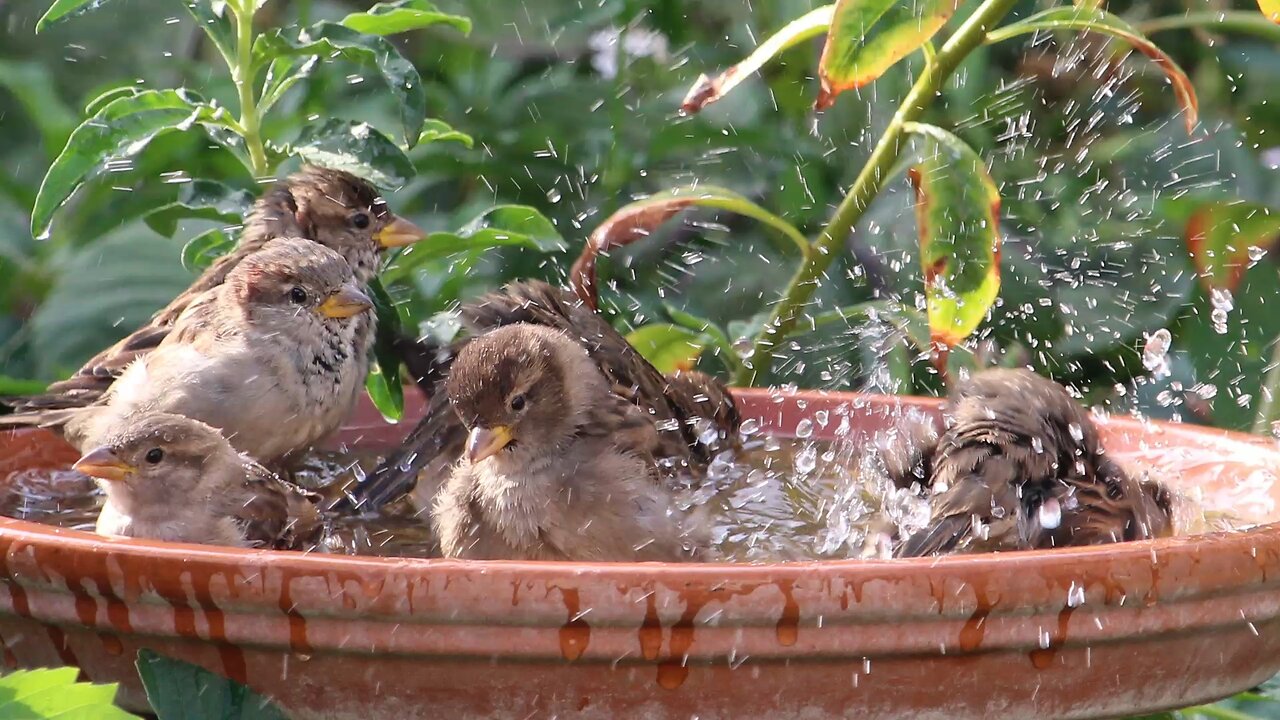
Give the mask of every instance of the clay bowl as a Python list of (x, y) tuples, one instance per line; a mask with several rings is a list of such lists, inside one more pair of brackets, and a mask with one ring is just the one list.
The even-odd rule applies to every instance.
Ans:
[[(1248, 688), (1280, 670), (1280, 524), (1244, 531), (1093, 548), (905, 561), (800, 563), (768, 565), (569, 564), (348, 558), (115, 540), (13, 520), (0, 520), (0, 632), (9, 666), (78, 665), (91, 680), (123, 683), (122, 702), (137, 710), (145, 706), (131, 661), (143, 646), (200, 664), (266, 692), (296, 718), (587, 717), (700, 718), (993, 718), (1108, 717), (1200, 703)], [(1116, 419), (1104, 426), (1110, 450), (1181, 468), (1180, 482), (1225, 488), (1274, 481), (1280, 455), (1242, 435)], [(742, 390), (741, 404), (771, 432), (788, 436), (801, 418), (820, 409), (848, 417), (855, 432), (883, 427), (905, 407), (936, 413), (936, 401), (839, 394), (771, 395)], [(67, 464), (72, 453), (42, 432), (0, 434), (0, 479), (14, 469)], [(373, 421), (365, 410), (343, 435), (350, 442), (385, 443), (404, 431)], [(1242, 510), (1267, 520), (1280, 487)]]

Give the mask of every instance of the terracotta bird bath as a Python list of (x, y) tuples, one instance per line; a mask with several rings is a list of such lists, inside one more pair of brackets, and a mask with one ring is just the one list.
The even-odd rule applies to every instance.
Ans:
[[(568, 564), (355, 558), (110, 540), (22, 521), (0, 519), (0, 639), (8, 666), (77, 665), (94, 681), (120, 681), (125, 706), (146, 708), (132, 661), (142, 647), (197, 663), (263, 691), (295, 718), (829, 718), (1046, 718), (1107, 717), (1195, 704), (1248, 688), (1280, 670), (1280, 523), (1242, 531), (1093, 548), (902, 561), (813, 562), (766, 565)], [(1179, 469), (1175, 482), (1223, 488), (1271, 486), (1237, 511), (1261, 523), (1275, 519), (1280, 453), (1242, 435), (1114, 418), (1103, 429), (1110, 451)], [(847, 415), (855, 432), (891, 423), (905, 406), (936, 413), (937, 401), (840, 394), (772, 395), (742, 390), (744, 410), (772, 434), (790, 435), (801, 418), (818, 410)], [(0, 433), (0, 480), (24, 468), (66, 466), (75, 455), (43, 431)], [(388, 444), (406, 427), (387, 427), (361, 411), (343, 435), (347, 443)]]

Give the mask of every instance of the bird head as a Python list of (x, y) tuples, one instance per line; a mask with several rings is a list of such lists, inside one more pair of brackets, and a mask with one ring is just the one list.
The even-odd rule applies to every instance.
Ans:
[(307, 328), (313, 325), (341, 325), (374, 307), (371, 299), (358, 285), (350, 267), (341, 255), (316, 242), (300, 238), (279, 238), (268, 243), (259, 251), (245, 258), (228, 276), (228, 283), (246, 310), (250, 323), (263, 327), (274, 327), (270, 323), (278, 323), (280, 332), (288, 328)]

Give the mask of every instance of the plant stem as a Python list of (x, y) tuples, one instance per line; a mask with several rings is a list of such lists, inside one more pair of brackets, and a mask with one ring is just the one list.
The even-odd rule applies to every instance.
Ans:
[(1232, 32), (1254, 35), (1261, 38), (1273, 41), (1280, 41), (1280, 26), (1272, 22), (1262, 14), (1256, 11), (1236, 11), (1234, 12), (1195, 12), (1182, 15), (1163, 17), (1137, 23), (1137, 28), (1146, 34), (1176, 29), (1203, 29), (1211, 31)]
[(250, 160), (252, 173), (256, 176), (265, 176), (269, 170), (260, 128), (260, 118), (253, 87), (254, 73), (252, 54), (253, 34), (254, 0), (227, 3), (235, 18), (237, 34), (236, 61), (231, 68), (232, 78), (237, 88), (241, 114), (239, 123)]
[(1261, 387), (1259, 391), (1260, 401), (1252, 430), (1254, 434), (1272, 435), (1272, 423), (1280, 419), (1276, 417), (1278, 408), (1280, 408), (1280, 365), (1280, 337), (1273, 339), (1271, 353)]
[(734, 376), (735, 384), (751, 385), (767, 373), (773, 362), (772, 348), (793, 329), (798, 319), (799, 309), (808, 302), (847, 236), (884, 185), (890, 170), (901, 154), (905, 124), (917, 119), (935, 99), (943, 84), (968, 54), (984, 41), (987, 31), (1003, 20), (1017, 0), (985, 0), (978, 8), (955, 32), (925, 67), (923, 72), (904, 99), (850, 190), (827, 225), (813, 242), (812, 249), (790, 281), (781, 300), (775, 305), (769, 319), (755, 339), (752, 352), (743, 371)]

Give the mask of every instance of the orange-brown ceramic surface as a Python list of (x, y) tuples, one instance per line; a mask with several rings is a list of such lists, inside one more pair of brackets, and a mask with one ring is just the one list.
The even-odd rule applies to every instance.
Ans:
[[(741, 565), (571, 564), (349, 558), (113, 540), (14, 520), (0, 520), (0, 632), (4, 661), (11, 666), (79, 665), (91, 680), (123, 682), (127, 704), (142, 707), (132, 659), (141, 646), (183, 658), (245, 682), (273, 697), (295, 718), (688, 718), (996, 718), (1105, 717), (1195, 703), (1242, 690), (1280, 670), (1280, 524), (1243, 532), (1094, 548), (929, 560)], [(1239, 435), (1112, 419), (1104, 428), (1111, 452), (1187, 460), (1180, 482), (1258, 483), (1280, 470), (1278, 453)], [(936, 402), (849, 395), (771, 395), (740, 392), (747, 413), (775, 433), (790, 434), (800, 418), (822, 408), (831, 412), (830, 434), (846, 416), (853, 431), (883, 427), (905, 406), (936, 413)], [(14, 469), (70, 462), (75, 457), (41, 431), (0, 434), (0, 479)], [(342, 438), (348, 442), (387, 443), (400, 429), (383, 427), (365, 409)]]

